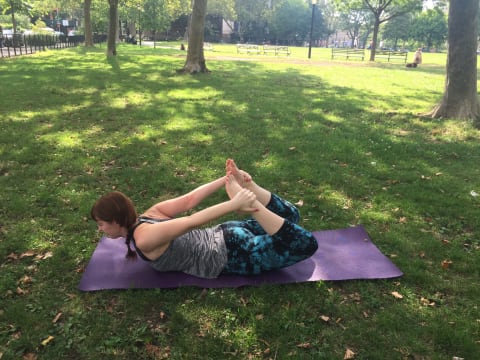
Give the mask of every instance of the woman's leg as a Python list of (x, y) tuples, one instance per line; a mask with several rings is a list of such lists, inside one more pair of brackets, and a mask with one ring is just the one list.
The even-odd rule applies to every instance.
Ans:
[[(260, 225), (265, 231), (267, 233), (271, 235), (275, 234), (282, 226), (285, 220), (284, 218), (269, 210), (257, 199), (251, 206), (252, 207), (257, 209), (257, 211), (251, 213), (251, 215)], [(230, 173), (226, 178), (226, 190), (229, 197), (235, 196), (236, 193), (243, 189), (242, 188), (237, 181), (235, 177)]]
[(222, 224), (225, 243), (227, 248), (228, 260), (223, 272), (226, 274), (232, 274), (253, 275), (268, 271), (290, 266), (308, 258), (315, 253), (318, 247), (317, 241), (310, 232), (295, 224), (286, 219), (278, 232), (273, 235), (263, 234), (259, 234), (250, 230), (248, 222), (238, 221), (233, 221)]
[[(257, 199), (253, 205), (258, 211), (251, 213), (252, 219), (241, 221), (233, 221), (222, 224), (223, 233), (228, 253), (228, 262), (223, 273), (251, 275), (292, 265), (311, 256), (318, 249), (318, 244), (312, 233), (296, 224), (299, 218), (298, 211), (293, 205), (255, 184), (248, 174), (238, 169), (232, 160), (229, 166), (227, 161), (227, 170), (231, 170), (226, 179), (226, 190), (230, 197), (235, 196), (236, 193), (242, 189), (240, 182), (261, 198), (263, 202)], [(278, 214), (282, 212), (288, 214), (292, 219), (284, 218)], [(263, 204), (267, 193), (269, 198), (267, 205)], [(254, 187), (249, 187), (254, 183)]]

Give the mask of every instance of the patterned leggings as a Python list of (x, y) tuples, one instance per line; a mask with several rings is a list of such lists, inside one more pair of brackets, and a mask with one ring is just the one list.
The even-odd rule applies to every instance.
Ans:
[(267, 271), (292, 265), (313, 255), (318, 246), (317, 241), (310, 232), (297, 225), (300, 217), (298, 210), (294, 205), (272, 193), (271, 199), (266, 208), (285, 219), (284, 223), (277, 233), (273, 235), (267, 234), (256, 220), (249, 218), (243, 221), (229, 221), (221, 224), (227, 249), (228, 261), (222, 273), (228, 274), (254, 275)]

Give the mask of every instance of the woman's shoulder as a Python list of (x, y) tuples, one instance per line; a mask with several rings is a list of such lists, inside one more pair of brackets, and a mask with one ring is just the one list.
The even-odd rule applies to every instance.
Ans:
[(139, 216), (137, 220), (137, 224), (147, 223), (154, 224), (161, 222), (167, 221), (171, 219), (167, 217), (160, 217), (148, 216), (144, 214), (143, 214)]
[(156, 207), (152, 207), (150, 208), (139, 216), (139, 219), (142, 218), (154, 219), (160, 221), (164, 221), (169, 220), (172, 218), (167, 215), (154, 208)]

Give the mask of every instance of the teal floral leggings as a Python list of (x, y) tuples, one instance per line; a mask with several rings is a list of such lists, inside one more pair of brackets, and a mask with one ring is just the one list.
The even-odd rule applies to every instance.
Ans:
[(298, 209), (292, 204), (273, 193), (267, 208), (285, 219), (283, 226), (273, 235), (267, 234), (256, 220), (251, 218), (241, 221), (229, 221), (221, 224), (227, 249), (228, 261), (222, 273), (228, 274), (255, 275), (267, 271), (281, 268), (292, 265), (309, 257), (314, 254), (318, 246), (317, 242), (312, 233), (306, 230), (297, 224), (300, 218)]

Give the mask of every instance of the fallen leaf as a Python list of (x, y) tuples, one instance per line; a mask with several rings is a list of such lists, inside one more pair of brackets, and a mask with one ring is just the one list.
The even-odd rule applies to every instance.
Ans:
[(321, 315), (320, 318), (322, 320), (325, 322), (329, 322), (330, 321), (330, 317), (323, 315)]
[(421, 297), (420, 302), (423, 303), (421, 304), (425, 306), (429, 306), (431, 307), (435, 306), (435, 302), (423, 297)]
[(344, 360), (354, 359), (356, 354), (351, 349), (347, 348), (344, 356)]
[(32, 282), (32, 278), (30, 276), (26, 275), (20, 279), (20, 283), (25, 284), (30, 284)]
[(36, 259), (42, 260), (49, 259), (47, 258), (53, 257), (53, 253), (49, 251), (44, 254), (37, 255)]
[(395, 298), (399, 299), (403, 299), (403, 295), (402, 295), (396, 291), (394, 291), (391, 293)]
[(441, 265), (444, 270), (446, 270), (450, 267), (453, 262), (452, 261), (447, 259), (448, 260), (443, 260)]
[(152, 356), (156, 359), (166, 359), (170, 357), (170, 347), (168, 346), (164, 348), (154, 345), (150, 344), (146, 344), (146, 350), (148, 354)]
[(42, 347), (43, 346), (47, 346), (50, 342), (54, 340), (54, 337), (53, 336), (49, 336), (41, 342)]
[(24, 258), (25, 257), (31, 257), (36, 255), (36, 254), (33, 250), (29, 250), (25, 252), (20, 255), (20, 259)]
[(294, 204), (297, 206), (302, 207), (304, 204), (303, 200), (300, 200)]
[(19, 287), (17, 287), (16, 291), (17, 295), (24, 295), (25, 293), (25, 291)]
[(11, 252), (8, 256), (7, 254), (7, 259), (12, 260), (16, 260), (18, 259), (18, 255), (12, 252), (12, 254)]
[[(23, 355), (22, 359), (25, 360), (37, 360), (37, 358), (38, 358), (36, 354), (32, 353), (27, 353)], [(1, 355), (0, 357), (1, 359)]]
[(290, 151), (293, 151), (297, 148), (294, 146), (290, 147), (289, 148)]
[(295, 345), (299, 348), (307, 349), (311, 347), (311, 343), (307, 342), (302, 343)]
[(263, 320), (264, 319), (264, 315), (263, 314), (259, 314), (255, 316), (256, 320)]
[(58, 322), (58, 321), (62, 315), (62, 314), (60, 311), (54, 318), (52, 321), (53, 324), (54, 322), (54, 324)]

